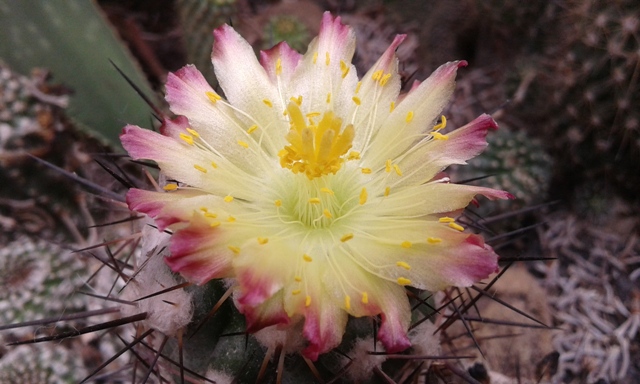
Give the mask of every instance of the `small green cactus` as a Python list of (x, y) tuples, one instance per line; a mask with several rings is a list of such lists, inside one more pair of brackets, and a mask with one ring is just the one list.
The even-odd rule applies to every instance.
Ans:
[(263, 35), (263, 48), (268, 48), (282, 41), (286, 41), (289, 46), (295, 50), (301, 52), (305, 51), (312, 37), (307, 27), (301, 22), (291, 15), (277, 15), (268, 20), (268, 21), (264, 28)]

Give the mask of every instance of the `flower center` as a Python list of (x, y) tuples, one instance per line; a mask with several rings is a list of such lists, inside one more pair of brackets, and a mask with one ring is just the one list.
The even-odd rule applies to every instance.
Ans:
[(289, 169), (294, 173), (304, 173), (311, 180), (318, 177), (330, 174), (335, 174), (341, 167), (344, 162), (343, 157), (352, 146), (354, 135), (354, 129), (352, 124), (347, 125), (341, 133), (342, 120), (331, 111), (325, 112), (321, 117), (319, 123), (315, 124), (314, 117), (320, 117), (320, 113), (311, 113), (306, 116), (309, 120), (309, 126), (296, 102), (291, 102), (287, 107), (291, 128), (285, 137), (290, 144), (286, 146), (278, 154), (281, 166)]

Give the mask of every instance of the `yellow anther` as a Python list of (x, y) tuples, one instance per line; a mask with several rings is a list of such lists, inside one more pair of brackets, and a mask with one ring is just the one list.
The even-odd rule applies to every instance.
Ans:
[(341, 60), (340, 63), (340, 68), (342, 73), (342, 77), (343, 79), (346, 77), (350, 70), (350, 68), (345, 62)]
[(360, 106), (361, 104), (361, 100), (357, 96), (353, 96), (355, 97), (352, 97), (353, 102), (357, 105)]
[(178, 189), (178, 185), (176, 184), (168, 184), (163, 187), (163, 189), (166, 191), (173, 191)]
[(268, 243), (268, 238), (259, 237), (258, 236), (257, 241), (260, 245), (264, 245)]
[(451, 223), (455, 221), (456, 220), (450, 217), (448, 217), (444, 216), (446, 217), (442, 217), (437, 220), (441, 223)]
[(212, 160), (211, 164), (212, 168), (217, 169), (218, 167), (218, 165), (214, 162)]
[(292, 295), (297, 295), (301, 293), (301, 289), (298, 289), (294, 290), (290, 293), (292, 293)]
[(186, 142), (187, 144), (192, 145), (194, 144), (194, 141), (192, 136), (184, 133), (180, 133), (179, 136), (182, 140)]
[(384, 86), (388, 81), (391, 77), (391, 73), (387, 73), (381, 78), (379, 82), (380, 86)]
[(395, 264), (399, 267), (406, 269), (406, 270), (410, 270), (411, 268), (411, 267), (408, 263), (401, 261), (399, 261)]
[(402, 176), (403, 175), (401, 170), (399, 166), (400, 165), (394, 164), (393, 167), (395, 171), (398, 176)]
[(307, 294), (305, 301), (305, 306), (308, 307), (311, 305), (311, 297), (308, 295)]
[(408, 241), (405, 241), (401, 243), (401, 247), (407, 249), (412, 247), (412, 243)]
[(312, 198), (308, 199), (308, 202), (311, 204), (319, 204), (321, 202), (320, 198), (314, 197), (316, 198)]
[(199, 209), (203, 212), (205, 213), (208, 212), (208, 208), (204, 207), (200, 207)]
[(218, 216), (217, 214), (209, 212), (205, 212), (204, 215), (205, 217), (210, 218), (217, 218)]
[(344, 299), (344, 303), (345, 307), (346, 310), (350, 310), (351, 306), (351, 301), (350, 296), (346, 295)]
[(302, 282), (302, 277), (298, 276), (295, 276), (294, 279), (296, 282)]
[(331, 103), (331, 93), (328, 93), (326, 98), (326, 102), (327, 104)]
[(236, 255), (240, 253), (240, 248), (235, 246), (228, 246), (228, 249), (232, 251)]
[(353, 233), (350, 233), (343, 235), (340, 240), (342, 242), (346, 242), (354, 238), (354, 237)]
[(228, 215), (227, 221), (230, 222), (235, 222), (236, 220), (236, 218), (235, 217), (230, 215), (229, 217)]
[(333, 215), (331, 213), (328, 209), (324, 209), (323, 214), (325, 217), (331, 219)]
[(197, 170), (203, 173), (207, 173), (207, 169), (206, 169), (203, 167), (199, 165), (195, 164), (194, 167)]
[(329, 52), (326, 52), (325, 55), (325, 63), (328, 67), (330, 64), (330, 56)]
[(372, 172), (371, 168), (362, 168), (361, 171), (364, 174), (371, 174)]
[(389, 196), (390, 192), (390, 188), (388, 185), (385, 189), (384, 194), (385, 198), (387, 196)]
[(282, 205), (282, 200), (279, 199), (274, 201), (274, 205), (277, 207), (281, 207)]
[(350, 151), (348, 155), (348, 160), (358, 160), (362, 157), (360, 157), (360, 153), (357, 151)]
[(368, 293), (366, 292), (362, 292), (362, 296), (361, 300), (363, 304), (368, 304), (369, 300), (368, 299)]
[(267, 99), (264, 99), (263, 102), (265, 105), (271, 108), (273, 107), (273, 105), (271, 101)]
[(300, 95), (296, 98), (293, 98), (295, 103), (299, 106), (301, 106), (301, 105), (303, 101), (303, 97), (304, 96)]
[(276, 75), (280, 75), (282, 72), (282, 62), (281, 58), (278, 58), (276, 62), (275, 68), (276, 70)]
[(209, 91), (204, 93), (206, 94), (206, 95), (210, 101), (214, 104), (219, 100), (221, 99), (221, 96), (220, 96), (214, 92)]
[(381, 70), (376, 70), (372, 75), (372, 79), (375, 81), (379, 81), (383, 74), (383, 71)]
[(447, 140), (449, 139), (448, 135), (444, 135), (438, 132), (434, 132), (436, 131), (432, 132), (432, 137), (436, 140)]
[(452, 222), (448, 224), (449, 227), (456, 230), (461, 232), (464, 231), (464, 227), (454, 222)]
[(251, 134), (252, 133), (254, 132), (258, 129), (258, 125), (253, 125), (247, 129), (247, 133)]
[(446, 117), (443, 114), (441, 117), (441, 122), (438, 124), (434, 126), (433, 130), (436, 131), (440, 130), (446, 127), (447, 121)]
[(306, 262), (311, 262), (313, 261), (312, 257), (307, 254), (303, 254), (303, 260)]
[(397, 277), (397, 283), (404, 286), (407, 285), (411, 284), (411, 280), (408, 279), (403, 277), (399, 277), (398, 279)]
[(362, 188), (361, 192), (359, 196), (359, 203), (360, 205), (364, 205), (366, 203), (368, 196), (368, 194), (366, 188)]
[(186, 128), (187, 132), (189, 132), (192, 136), (196, 137), (200, 137), (199, 133), (193, 129), (191, 128)]
[(394, 111), (393, 110), (395, 109), (395, 103), (393, 100), (390, 104), (390, 111), (389, 111), (390, 113)]
[(385, 163), (385, 172), (390, 173), (392, 169), (392, 161), (391, 159), (387, 159)]
[(221, 222), (217, 221), (210, 224), (210, 226), (211, 228), (215, 228), (221, 225)]
[(316, 64), (317, 63), (318, 53), (319, 52), (315, 52), (313, 56), (313, 64)]
[(355, 92), (353, 93), (358, 94), (362, 84), (362, 81), (359, 81), (356, 86), (355, 91)]
[(334, 193), (331, 189), (324, 187), (319, 190), (322, 192), (328, 194), (332, 196), (334, 195)]
[(443, 241), (439, 238), (433, 237), (428, 237), (427, 240), (428, 243), (431, 244), (438, 244), (442, 242)]
[(239, 140), (238, 139), (237, 143), (244, 148), (248, 148), (249, 146), (250, 145), (246, 142)]
[(413, 120), (414, 114), (414, 112), (413, 111), (409, 111), (406, 116), (405, 122), (409, 123)]
[(224, 197), (224, 201), (228, 203), (231, 203), (234, 199), (234, 197), (230, 195), (228, 195)]

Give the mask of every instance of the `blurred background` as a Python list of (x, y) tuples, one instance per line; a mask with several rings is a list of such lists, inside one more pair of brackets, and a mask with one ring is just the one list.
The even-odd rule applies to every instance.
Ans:
[[(499, 292), (521, 309), (535, 313), (556, 329), (515, 337), (515, 342), (485, 341), (489, 369), (512, 379), (569, 382), (635, 383), (640, 381), (640, 93), (640, 3), (633, 0), (563, 0), (526, 2), (513, 0), (371, 0), (154, 0), (85, 0), (20, 1), (0, 0), (0, 267), (2, 323), (12, 323), (68, 308), (52, 305), (48, 308), (37, 295), (69, 295), (81, 284), (70, 281), (91, 274), (93, 266), (70, 261), (63, 265), (42, 260), (60, 260), (66, 242), (88, 244), (101, 236), (88, 225), (110, 216), (100, 200), (79, 190), (73, 180), (28, 157), (33, 155), (97, 185), (118, 192), (124, 189), (104, 164), (114, 158), (106, 153), (121, 153), (117, 138), (125, 123), (153, 127), (152, 111), (118, 71), (122, 71), (138, 90), (164, 111), (163, 86), (167, 73), (193, 62), (216, 85), (211, 62), (212, 30), (223, 23), (232, 24), (258, 52), (284, 40), (301, 53), (318, 31), (322, 12), (330, 10), (356, 31), (357, 45), (354, 63), (362, 76), (399, 32), (409, 35), (398, 51), (405, 90), (446, 61), (464, 59), (470, 64), (459, 72), (455, 97), (445, 113), (451, 128), (460, 127), (482, 113), (491, 113), (501, 128), (489, 136), (489, 149), (467, 166), (450, 170), (453, 180), (509, 190), (519, 199), (480, 207), (467, 213), (470, 221), (483, 220), (481, 229), (495, 235), (508, 234), (495, 245), (507, 255), (540, 260), (518, 267)], [(75, 373), (49, 367), (45, 360), (17, 358), (14, 351), (0, 346), (0, 382), (37, 382), (19, 375), (39, 369), (61, 376), (63, 382), (75, 382)], [(62, 343), (56, 346), (61, 366), (91, 366), (95, 361), (72, 354)], [(98, 361), (110, 348), (86, 344)], [(81, 309), (90, 305), (80, 300), (72, 305)], [(49, 271), (47, 276), (35, 272), (44, 268)]]

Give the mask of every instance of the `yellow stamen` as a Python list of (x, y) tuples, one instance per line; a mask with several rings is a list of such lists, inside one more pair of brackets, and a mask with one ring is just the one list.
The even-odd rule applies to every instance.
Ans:
[(402, 172), (399, 166), (400, 165), (394, 164), (393, 167), (395, 171), (398, 176), (402, 176)]
[(342, 78), (344, 79), (346, 77), (350, 70), (350, 68), (345, 62), (341, 60), (340, 62), (340, 66), (342, 74)]
[(331, 103), (331, 93), (328, 93), (326, 98), (326, 102), (327, 104)]
[(221, 96), (220, 96), (214, 92), (208, 91), (209, 92), (205, 92), (205, 94), (212, 103), (214, 104), (219, 100), (221, 99)]
[(331, 189), (324, 187), (319, 190), (322, 192), (328, 194), (332, 196), (334, 195), (334, 193)]
[(302, 282), (302, 277), (298, 276), (295, 276), (294, 279), (296, 282)]
[(204, 213), (208, 212), (208, 208), (204, 207), (200, 207), (200, 210), (204, 212)]
[(351, 302), (350, 296), (346, 295), (344, 299), (344, 302), (346, 310), (350, 310), (351, 306), (350, 302)]
[(325, 55), (325, 63), (328, 67), (330, 64), (330, 56), (329, 52), (326, 52)]
[(325, 217), (330, 219), (332, 218), (332, 214), (331, 213), (328, 209), (324, 209), (323, 214)]
[(407, 123), (409, 123), (413, 120), (414, 114), (414, 112), (413, 111), (409, 111), (406, 116), (406, 119), (405, 119)]
[(168, 184), (163, 187), (163, 189), (166, 191), (173, 191), (178, 189), (178, 185), (176, 184)]
[(438, 124), (434, 126), (433, 130), (436, 131), (440, 130), (446, 127), (447, 121), (446, 117), (443, 114), (441, 117), (441, 122)]
[(299, 289), (294, 290), (292, 291), (292, 295), (297, 295), (301, 293), (301, 290)]
[(282, 62), (281, 58), (278, 58), (276, 62), (276, 66), (275, 67), (276, 71), (276, 75), (280, 75), (282, 72)]
[(342, 242), (346, 242), (352, 239), (353, 239), (354, 236), (353, 233), (348, 233), (341, 237), (340, 241)]
[(395, 103), (393, 100), (390, 104), (390, 113), (394, 111), (393, 110), (395, 109)]
[(369, 300), (368, 299), (368, 293), (366, 292), (362, 292), (362, 298), (361, 300), (363, 304), (368, 304)]
[(235, 222), (236, 220), (236, 218), (235, 217), (230, 215), (229, 217), (228, 215), (227, 221), (230, 222)]
[(251, 133), (255, 132), (258, 128), (258, 126), (256, 125), (252, 125), (252, 126), (248, 128), (247, 133), (251, 134)]
[(301, 106), (303, 100), (303, 96), (301, 95), (300, 94), (297, 98), (295, 97), (291, 97), (290, 100), (291, 101), (295, 102), (298, 106)]
[(204, 213), (204, 216), (208, 218), (217, 218), (218, 216), (218, 215), (214, 213), (213, 213), (208, 212)]
[(408, 263), (401, 261), (399, 261), (395, 264), (399, 267), (406, 269), (406, 270), (410, 270), (411, 268), (411, 267)]
[(387, 159), (385, 163), (385, 172), (390, 173), (392, 169), (392, 161), (391, 159)]
[(436, 140), (447, 140), (449, 139), (448, 135), (444, 135), (438, 132), (432, 132), (432, 137)]
[(412, 243), (408, 241), (405, 241), (401, 243), (401, 247), (407, 249), (412, 247)]
[(320, 198), (319, 198), (315, 197), (317, 198), (311, 198), (307, 201), (311, 204), (319, 204), (321, 202)]
[(312, 257), (306, 254), (303, 254), (303, 260), (307, 262), (311, 262), (313, 261)]
[(357, 151), (350, 151), (348, 155), (348, 160), (359, 160), (360, 158), (360, 153)]
[(199, 133), (193, 129), (191, 128), (186, 128), (187, 132), (189, 132), (192, 136), (196, 137), (200, 137)]
[(274, 203), (274, 205), (277, 207), (281, 207), (282, 205), (282, 201), (278, 199), (279, 200), (275, 200)]
[(308, 295), (307, 294), (305, 301), (305, 306), (308, 307), (311, 305), (311, 297)]
[(263, 102), (265, 105), (271, 108), (273, 107), (273, 105), (271, 101), (267, 99), (264, 99)]
[(380, 86), (384, 86), (388, 81), (391, 77), (391, 73), (388, 73), (382, 77), (379, 82)]
[(268, 243), (268, 238), (258, 237), (257, 240), (260, 245), (264, 245)]
[(179, 136), (180, 138), (188, 144), (191, 145), (195, 144), (194, 143), (193, 137), (184, 133), (180, 133)]
[(317, 63), (318, 53), (319, 52), (315, 52), (313, 56), (313, 64), (316, 64)]
[(207, 169), (206, 169), (203, 167), (199, 165), (195, 164), (194, 167), (197, 170), (203, 173), (207, 173)]
[(361, 192), (359, 196), (359, 203), (360, 205), (364, 205), (366, 203), (368, 196), (368, 194), (366, 188), (362, 188)]
[(212, 160), (211, 165), (214, 169), (217, 169), (218, 167), (218, 165), (214, 162)]
[(362, 168), (361, 171), (364, 174), (371, 174), (372, 172), (371, 168)]
[(456, 220), (450, 217), (448, 217), (444, 216), (446, 217), (442, 217), (437, 220), (441, 223), (450, 223), (455, 221)]
[(210, 224), (210, 226), (211, 228), (215, 228), (221, 225), (221, 222), (217, 221)]
[(353, 102), (357, 105), (360, 106), (361, 104), (361, 100), (357, 96), (353, 96), (355, 97), (352, 97)]
[(384, 196), (386, 196), (384, 197), (389, 196), (390, 192), (390, 188), (388, 185), (385, 189)]
[(238, 141), (237, 143), (244, 148), (248, 148), (249, 146), (249, 144), (243, 141), (239, 140)]
[(448, 224), (449, 227), (456, 230), (461, 232), (464, 231), (464, 227), (454, 222), (452, 222)]
[(231, 203), (234, 199), (234, 197), (230, 195), (228, 195), (224, 197), (224, 201), (228, 203)]
[(361, 87), (362, 83), (363, 82), (359, 81), (356, 86), (355, 93), (355, 94), (359, 94), (358, 93)]
[(240, 248), (235, 246), (228, 246), (228, 249), (232, 251), (236, 255), (240, 253)]
[(375, 81), (379, 81), (383, 74), (383, 71), (381, 70), (376, 70), (372, 75), (372, 79)]
[(437, 244), (442, 242), (443, 241), (439, 238), (432, 237), (428, 237), (427, 240), (428, 243), (433, 244)]
[(399, 277), (397, 280), (397, 283), (404, 286), (407, 285), (411, 284), (411, 280), (408, 279), (403, 277)]

